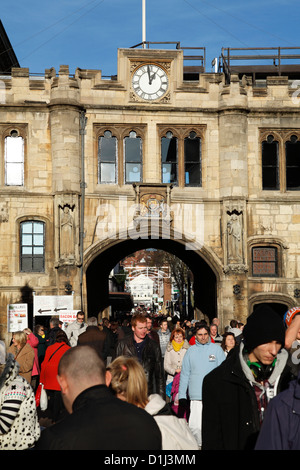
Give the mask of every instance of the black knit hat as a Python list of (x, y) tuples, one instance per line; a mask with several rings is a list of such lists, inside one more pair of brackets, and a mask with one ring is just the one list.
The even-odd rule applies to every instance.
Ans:
[(285, 342), (285, 329), (283, 321), (277, 312), (267, 305), (261, 305), (255, 309), (253, 313), (248, 317), (246, 325), (244, 326), (243, 333), (245, 347), (249, 353), (256, 347), (262, 344), (268, 343), (272, 341), (277, 341), (284, 346)]

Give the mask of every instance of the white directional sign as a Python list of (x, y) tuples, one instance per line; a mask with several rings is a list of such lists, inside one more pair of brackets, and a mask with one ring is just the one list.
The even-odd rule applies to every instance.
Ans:
[(36, 295), (32, 298), (34, 299), (33, 310), (33, 314), (35, 317), (42, 316), (58, 316), (65, 311), (73, 310), (73, 295), (55, 296), (42, 296)]

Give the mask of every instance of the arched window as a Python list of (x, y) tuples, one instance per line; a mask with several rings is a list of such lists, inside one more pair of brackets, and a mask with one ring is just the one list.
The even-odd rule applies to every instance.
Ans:
[(276, 141), (272, 135), (269, 135), (266, 140), (262, 142), (262, 186), (264, 190), (279, 190), (279, 162), (278, 141)]
[(278, 190), (282, 192), (289, 191), (300, 191), (300, 129), (277, 129), (275, 131), (261, 130), (262, 134), (261, 142), (262, 148), (262, 190)]
[(296, 135), (292, 135), (289, 141), (286, 141), (285, 145), (286, 157), (286, 190), (300, 190), (300, 142)]
[(160, 125), (159, 129), (161, 141), (161, 182), (166, 184), (170, 183), (181, 188), (186, 187), (202, 187), (202, 144), (204, 136), (205, 126), (192, 126), (175, 124), (170, 126)]
[(43, 272), (45, 269), (45, 226), (44, 222), (31, 220), (20, 223), (20, 272)]
[(138, 137), (135, 131), (131, 131), (128, 136), (124, 138), (124, 143), (125, 165), (125, 183), (142, 182), (142, 138)]
[(162, 183), (169, 183), (178, 184), (178, 171), (177, 167), (178, 163), (178, 149), (177, 138), (172, 135), (174, 134), (170, 131), (168, 131), (165, 136), (161, 140), (161, 151), (162, 173)]
[(185, 176), (185, 186), (201, 186), (202, 182), (201, 173), (201, 140), (193, 130), (184, 140), (184, 154)]
[(99, 137), (98, 154), (98, 183), (117, 183), (117, 139), (112, 135), (111, 131), (107, 130), (103, 135)]
[(123, 125), (119, 124), (109, 125), (105, 124), (95, 125), (96, 136), (98, 144), (98, 184), (125, 184), (138, 183), (143, 181), (143, 143), (146, 126), (142, 125), (137, 126), (129, 124)]
[(24, 186), (24, 139), (19, 134), (17, 130), (11, 130), (10, 135), (5, 138), (5, 185), (10, 186)]

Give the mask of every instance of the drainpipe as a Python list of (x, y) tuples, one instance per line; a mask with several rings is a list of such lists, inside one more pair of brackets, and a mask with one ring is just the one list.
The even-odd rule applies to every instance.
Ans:
[(85, 163), (84, 146), (85, 142), (84, 137), (86, 133), (86, 127), (87, 119), (84, 111), (82, 111), (80, 115), (80, 124), (81, 146), (81, 180), (80, 184), (81, 192), (80, 227), (80, 286), (81, 306), (81, 310), (83, 310), (83, 241), (85, 236), (84, 225), (85, 196), (85, 190), (86, 186), (85, 177)]

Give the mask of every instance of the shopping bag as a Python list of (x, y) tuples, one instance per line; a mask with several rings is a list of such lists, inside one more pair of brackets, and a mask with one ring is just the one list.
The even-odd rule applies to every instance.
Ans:
[(39, 407), (40, 405), (40, 400), (42, 388), (42, 384), (40, 383), (37, 388), (35, 395), (36, 407)]
[(42, 386), (40, 400), (40, 408), (43, 412), (44, 411), (47, 409), (48, 405), (48, 399), (46, 390), (44, 388), (43, 383)]
[(173, 381), (171, 382), (170, 383), (166, 385), (166, 396), (170, 398), (171, 398), (171, 393), (172, 385)]
[(43, 411), (47, 409), (48, 403), (48, 399), (46, 391), (44, 388), (44, 384), (40, 383), (37, 388), (35, 396), (36, 403), (36, 407), (41, 407), (39, 408)]

